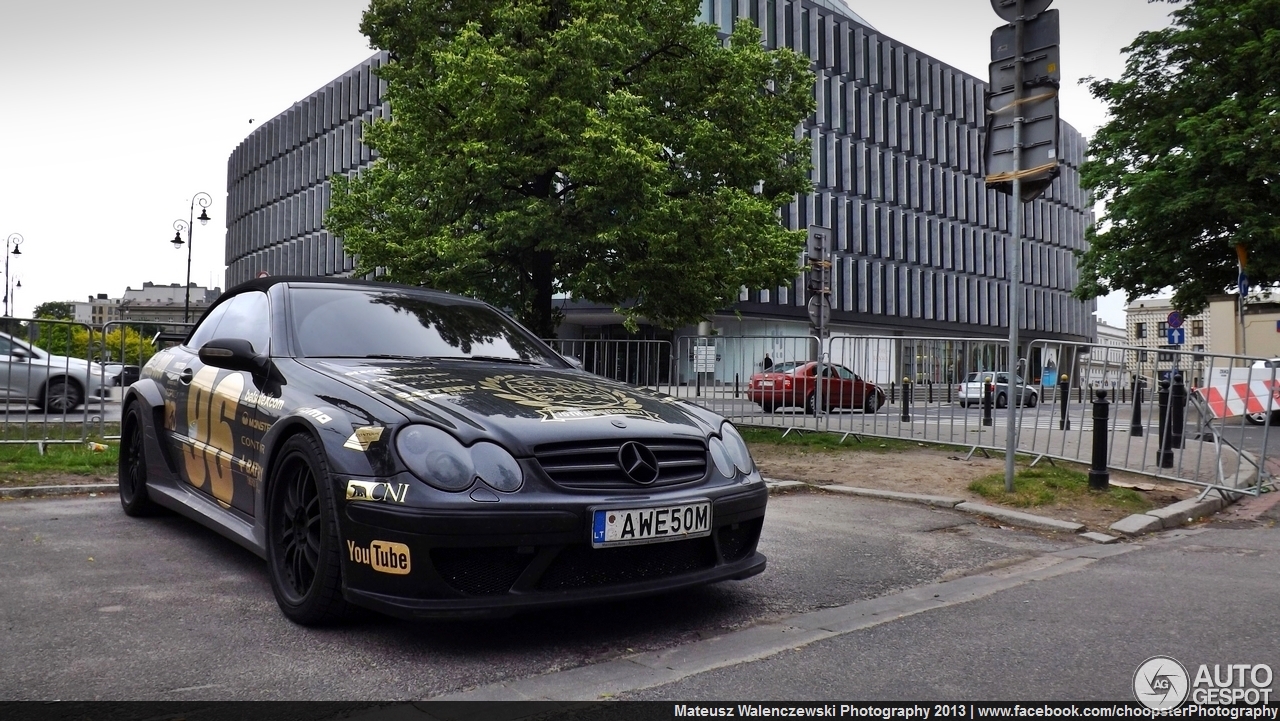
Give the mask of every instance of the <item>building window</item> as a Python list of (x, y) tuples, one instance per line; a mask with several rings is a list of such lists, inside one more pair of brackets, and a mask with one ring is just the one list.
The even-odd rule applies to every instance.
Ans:
[(1202, 337), (1204, 334), (1204, 320), (1193, 320), (1191, 324), (1192, 337)]
[(1135, 324), (1135, 337), (1141, 339), (1147, 337), (1146, 332), (1146, 323), (1139, 322)]
[(1163, 337), (1167, 336), (1168, 325), (1166, 321), (1160, 321), (1158, 324), (1158, 336)]
[(1139, 362), (1144, 363), (1148, 362), (1148, 352), (1144, 350), (1139, 352)]
[[(1157, 354), (1157, 362), (1162, 363), (1171, 363), (1174, 359), (1174, 353), (1163, 350)], [(1172, 350), (1172, 346), (1161, 346), (1162, 349), (1168, 349)]]

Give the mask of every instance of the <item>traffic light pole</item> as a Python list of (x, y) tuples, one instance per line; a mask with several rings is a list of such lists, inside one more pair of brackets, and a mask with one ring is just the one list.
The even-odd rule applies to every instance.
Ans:
[[(1017, 413), (1023, 391), (1018, 390), (1018, 396), (1014, 398), (1018, 365), (1019, 326), (1022, 307), (1020, 287), (1023, 210), (1021, 172), (1014, 172), (1013, 176), (1010, 203), (1013, 220), (1009, 245), (1010, 268), (1009, 333), (1009, 390), (1007, 402), (1007, 427), (1005, 473), (1005, 489), (1007, 493), (1014, 493), (1015, 455), (1017, 443)], [(1013, 104), (1013, 167), (1021, 170), (1023, 110), (1021, 104), (1024, 92), (1024, 64), (1023, 60), (1025, 0), (1017, 0), (1017, 7)]]

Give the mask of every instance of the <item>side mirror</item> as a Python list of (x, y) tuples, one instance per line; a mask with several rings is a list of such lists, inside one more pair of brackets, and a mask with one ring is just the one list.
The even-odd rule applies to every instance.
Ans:
[(228, 338), (213, 339), (199, 349), (198, 355), (200, 360), (207, 365), (230, 370), (251, 372), (256, 375), (268, 375), (271, 364), (268, 356), (255, 352), (250, 342), (242, 339)]
[(27, 362), (31, 356), (25, 349), (19, 347), (15, 347), (11, 349), (10, 357), (13, 362)]

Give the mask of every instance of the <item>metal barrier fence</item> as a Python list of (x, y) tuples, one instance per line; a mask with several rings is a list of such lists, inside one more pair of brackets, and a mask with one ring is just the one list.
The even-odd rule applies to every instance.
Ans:
[(36, 444), (42, 453), (47, 445), (85, 443), (91, 434), (111, 439), (121, 416), (119, 404), (124, 388), (137, 379), (141, 366), (159, 347), (182, 340), (191, 324), (132, 321), (112, 321), (100, 327), (74, 321), (45, 319), (3, 318), (4, 334), (0, 336), (0, 374), (4, 375), (6, 398), (0, 422), (0, 444)]
[(584, 369), (601, 376), (641, 386), (655, 387), (669, 385), (671, 381), (672, 355), (671, 342), (662, 340), (563, 339), (548, 339), (547, 343), (561, 355), (581, 363)]
[(64, 320), (4, 318), (4, 335), (0, 337), (0, 368), (5, 396), (0, 444), (36, 444), (42, 453), (48, 444), (85, 443), (91, 418), (101, 414), (106, 394), (87, 359), (87, 351), (101, 334), (87, 324)]
[[(1273, 411), (1280, 424), (1280, 370), (1252, 367), (1257, 358), (1178, 350), (1037, 341), (1030, 344), (1010, 382), (1006, 344), (1002, 341), (884, 336), (837, 336), (824, 341), (813, 336), (679, 337), (666, 376), (661, 371), (663, 349), (648, 352), (648, 374), (607, 372), (612, 368), (635, 369), (635, 364), (607, 365), (602, 375), (632, 382), (631, 377), (655, 379), (639, 383), (702, 405), (740, 424), (843, 434), (843, 438), (872, 436), (951, 444), (969, 448), (969, 455), (1005, 450), (1010, 402), (1015, 405), (1016, 448), (1037, 463), (1049, 458), (1089, 464), (1093, 438), (1093, 406), (1099, 390), (1106, 390), (1109, 468), (1197, 484), (1203, 488), (1259, 493), (1280, 473), (1280, 453), (1269, 447), (1280, 440), (1268, 425), (1251, 425)], [(646, 358), (634, 341), (590, 341), (589, 358)], [(1160, 383), (1166, 379), (1163, 434)], [(1255, 389), (1244, 395), (1232, 389), (1237, 386)]]

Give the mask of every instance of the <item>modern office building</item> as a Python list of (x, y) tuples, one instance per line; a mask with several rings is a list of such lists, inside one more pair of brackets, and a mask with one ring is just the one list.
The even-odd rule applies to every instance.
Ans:
[[(1008, 336), (1010, 198), (986, 188), (981, 170), (985, 82), (880, 33), (838, 0), (704, 0), (701, 19), (728, 31), (737, 17), (759, 24), (768, 47), (788, 46), (814, 60), (816, 111), (797, 130), (811, 143), (814, 191), (782, 209), (780, 221), (793, 230), (818, 225), (830, 228), (834, 239), (832, 328), (835, 334), (923, 335), (1002, 339)], [(362, 124), (391, 114), (375, 70), (388, 60), (381, 52), (256, 129), (230, 156), (228, 167), (227, 285), (233, 285), (259, 274), (343, 275), (352, 271), (355, 261), (321, 225), (329, 197), (329, 175), (357, 171), (374, 160), (361, 141)], [(1043, 197), (1023, 206), (1025, 234), (1022, 245), (1023, 338), (1086, 342), (1095, 338), (1093, 304), (1069, 297), (1079, 278), (1074, 252), (1085, 248), (1084, 229), (1093, 222), (1088, 195), (1079, 187), (1078, 168), (1084, 157), (1085, 139), (1065, 122), (1060, 127), (1061, 173)], [(802, 277), (780, 288), (743, 288), (737, 304), (711, 319), (712, 332), (729, 335), (802, 335), (810, 332)], [(611, 308), (566, 299), (561, 337), (606, 338), (626, 335)], [(658, 338), (698, 334), (697, 327), (670, 333), (646, 326), (641, 337)]]

